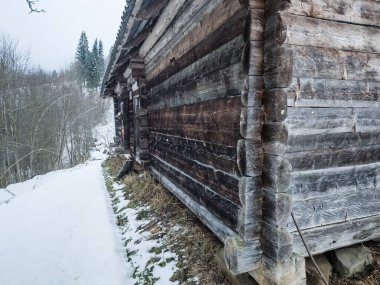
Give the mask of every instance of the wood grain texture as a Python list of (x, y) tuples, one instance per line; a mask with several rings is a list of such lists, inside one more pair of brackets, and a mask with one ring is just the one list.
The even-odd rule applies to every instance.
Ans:
[(280, 11), (285, 11), (293, 14), (330, 20), (337, 22), (346, 22), (364, 25), (380, 26), (380, 9), (377, 1), (371, 0), (292, 0), (291, 2), (287, 0), (270, 0), (267, 4), (267, 14), (272, 15)]

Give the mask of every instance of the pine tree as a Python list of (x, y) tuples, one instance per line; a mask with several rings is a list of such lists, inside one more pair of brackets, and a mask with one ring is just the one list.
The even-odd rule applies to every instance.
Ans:
[(83, 31), (81, 34), (78, 45), (76, 53), (76, 62), (80, 77), (80, 81), (82, 84), (86, 84), (87, 78), (87, 72), (86, 67), (89, 55), (89, 45), (86, 33)]
[(100, 80), (99, 61), (98, 43), (97, 39), (96, 39), (93, 45), (92, 50), (88, 57), (86, 62), (87, 78), (87, 87), (93, 89), (98, 87), (99, 85)]
[(99, 40), (98, 55), (98, 59), (99, 69), (100, 77), (102, 77), (104, 73), (105, 69), (105, 65), (104, 52), (103, 44), (101, 40)]

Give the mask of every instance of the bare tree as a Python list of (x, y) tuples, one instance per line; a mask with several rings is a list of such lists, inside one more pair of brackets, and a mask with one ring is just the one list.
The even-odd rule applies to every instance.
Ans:
[(39, 9), (35, 7), (37, 1), (38, 3), (38, 0), (26, 0), (27, 3), (29, 7), (30, 11), (30, 13), (36, 12), (37, 13), (45, 12), (45, 10), (43, 9)]

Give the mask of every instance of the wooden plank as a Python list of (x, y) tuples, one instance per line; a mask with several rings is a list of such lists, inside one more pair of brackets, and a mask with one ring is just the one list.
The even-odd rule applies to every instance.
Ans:
[(380, 188), (380, 163), (376, 162), (376, 163), (344, 167), (305, 171), (291, 172), (290, 183), (288, 190), (294, 200), (299, 200), (335, 194), (345, 195), (347, 193), (355, 191), (360, 191), (366, 189), (371, 189)]
[[(236, 14), (239, 13), (248, 14), (243, 12), (242, 8), (238, 0), (227, 0), (219, 1), (211, 1), (205, 5), (205, 8), (199, 10), (199, 18), (195, 17), (192, 17), (192, 21), (177, 21), (173, 27), (177, 26), (179, 35), (172, 35), (178, 38), (178, 41), (171, 41), (170, 49), (167, 48), (163, 49), (164, 53), (157, 52), (155, 47), (151, 52), (147, 54), (146, 59), (148, 63), (147, 68), (149, 72), (148, 80), (154, 77), (167, 68), (173, 61), (173, 59), (179, 58), (185, 54), (207, 37), (211, 33), (227, 22)], [(151, 70), (151, 61), (156, 62), (154, 70)], [(184, 29), (184, 23), (190, 26), (186, 29)], [(195, 0), (192, 5), (196, 5), (197, 0)], [(152, 54), (157, 58), (153, 59)], [(169, 33), (166, 37), (171, 37)]]
[(294, 77), (290, 86), (285, 91), (287, 95), (287, 106), (308, 107), (380, 107), (380, 98), (378, 95), (380, 91), (380, 82), (355, 81), (349, 80), (326, 79), (308, 78), (298, 78)]
[[(343, 222), (349, 220), (367, 217), (379, 214), (380, 193), (379, 189), (361, 189), (363, 190), (350, 192), (342, 194), (335, 194), (300, 200), (293, 201), (292, 210), (298, 225), (301, 229), (305, 229)], [(287, 227), (289, 231), (295, 231), (296, 229), (293, 222), (290, 219)]]
[(238, 63), (216, 71), (203, 76), (199, 75), (194, 80), (190, 81), (183, 79), (175, 85), (172, 84), (170, 78), (164, 84), (150, 90), (149, 101), (149, 110), (154, 111), (169, 108), (178, 107), (182, 105), (186, 105), (213, 100), (220, 100), (224, 98), (237, 96), (238, 98), (241, 93), (241, 89), (243, 82), (243, 72), (241, 64)]
[(293, 171), (300, 171), (321, 169), (350, 166), (366, 164), (373, 163), (380, 161), (380, 145), (375, 145), (373, 146), (348, 148), (343, 150), (315, 152), (311, 153), (309, 152), (305, 152), (286, 154), (286, 158), (288, 159), (292, 166)]
[[(380, 234), (379, 230), (380, 226), (380, 215), (374, 215), (376, 216), (367, 217), (360, 219), (351, 220), (336, 224), (314, 228), (306, 230), (302, 230), (302, 234), (310, 250), (313, 255), (322, 253), (336, 249), (345, 247), (362, 242), (379, 238)], [(308, 254), (297, 232), (293, 232), (294, 240), (294, 252), (299, 255), (306, 257)]]
[[(164, 33), (170, 24), (175, 18), (186, 1), (187, 0), (171, 0), (166, 6), (164, 10), (161, 14), (151, 33), (141, 47), (138, 54), (142, 57), (145, 57), (146, 55), (152, 48), (157, 42)], [(153, 1), (156, 2), (162, 2), (160, 1)]]
[(135, 17), (140, 20), (148, 20), (153, 17), (158, 15), (161, 10), (168, 4), (169, 0), (161, 0), (159, 1), (153, 0), (149, 1), (144, 1), (144, 3), (140, 9), (137, 13)]
[(268, 15), (272, 15), (280, 11), (285, 11), (289, 13), (311, 17), (325, 19), (335, 21), (352, 23), (365, 25), (380, 26), (380, 8), (378, 2), (375, 0), (293, 0), (290, 2), (287, 0), (271, 0), (267, 3), (268, 11), (267, 10)]
[(288, 107), (287, 112), (288, 115), (285, 121), (287, 127), (290, 135), (317, 134), (327, 133), (350, 132), (354, 130), (355, 124), (355, 120), (353, 110), (349, 108), (306, 108), (296, 107), (292, 108)]
[(240, 204), (239, 195), (239, 178), (201, 163), (191, 158), (187, 158), (179, 152), (153, 144), (150, 148), (151, 153), (170, 164), (172, 166), (180, 170), (197, 181), (208, 187), (216, 193), (230, 200), (236, 204)]
[(230, 174), (236, 176), (238, 172), (236, 146), (232, 147), (229, 147), (218, 144), (207, 142), (183, 138), (176, 136), (165, 135), (160, 133), (150, 132), (150, 145), (159, 145), (166, 148), (172, 148), (185, 156), (198, 161), (202, 163)]
[(363, 26), (346, 23), (336, 22), (308, 17), (294, 15), (287, 13), (281, 13), (280, 15), (272, 16), (272, 20), (275, 21), (275, 18), (280, 18), (281, 25), (286, 25), (286, 34), (285, 43), (293, 45), (307, 46), (324, 47), (334, 49), (365, 52), (372, 53), (380, 53), (380, 27), (368, 26)]
[(292, 46), (294, 59), (293, 72), (293, 76), (296, 77), (322, 78), (327, 79), (357, 80), (374, 81), (380, 81), (380, 54), (346, 51), (324, 48), (314, 47)]
[(151, 165), (162, 175), (166, 177), (175, 185), (215, 215), (223, 221), (228, 226), (234, 230), (237, 226), (237, 222), (239, 206), (231, 201), (216, 193), (209, 188), (187, 175), (183, 172), (167, 163), (154, 155), (151, 155)]
[(149, 125), (152, 131), (205, 141), (230, 146), (236, 146), (240, 131), (240, 121), (241, 103), (239, 97), (233, 97), (215, 100), (163, 110), (149, 112)]
[(240, 13), (233, 17), (230, 23), (227, 23), (221, 26), (198, 44), (179, 58), (171, 58), (170, 65), (167, 65), (167, 68), (158, 74), (154, 79), (150, 79), (150, 85), (153, 86), (158, 84), (185, 68), (194, 62), (200, 59), (216, 49), (232, 40), (238, 36), (243, 34), (246, 28), (246, 17), (244, 13)]

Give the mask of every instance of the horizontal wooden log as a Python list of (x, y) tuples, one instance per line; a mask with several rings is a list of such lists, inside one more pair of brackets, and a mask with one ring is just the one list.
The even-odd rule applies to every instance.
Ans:
[(292, 108), (288, 107), (287, 111), (288, 115), (285, 121), (285, 123), (289, 131), (289, 135), (297, 135), (331, 133), (346, 132), (350, 132), (354, 131), (355, 121), (353, 110), (349, 108), (304, 108), (298, 107)]
[(239, 238), (232, 238), (225, 239), (224, 257), (225, 263), (232, 274), (237, 275), (245, 273), (253, 270), (259, 267), (260, 261), (262, 255), (260, 242), (258, 240), (250, 241), (243, 241)]
[[(292, 210), (297, 223), (300, 229), (306, 229), (344, 222), (348, 220), (363, 218), (380, 214), (379, 204), (380, 202), (380, 189), (363, 189), (359, 191), (350, 192), (343, 194), (335, 194), (324, 196), (320, 196), (303, 200), (299, 200), (293, 201)], [(289, 231), (296, 231), (295, 225), (290, 218), (287, 227)]]
[(285, 11), (289, 13), (311, 17), (324, 19), (341, 22), (347, 22), (365, 25), (380, 26), (380, 9), (376, 1), (368, 0), (294, 0), (290, 2), (286, 0), (270, 0), (267, 4), (267, 11), (268, 15), (272, 15), (280, 11)]
[(293, 236), (285, 229), (276, 227), (268, 224), (264, 222), (262, 226), (262, 235), (260, 240), (263, 252), (266, 256), (277, 262), (283, 262), (287, 260), (292, 256), (293, 250)]
[(157, 16), (164, 7), (168, 4), (169, 0), (153, 1), (155, 0), (151, 1), (145, 1), (141, 8), (140, 9), (137, 13), (135, 17), (140, 20), (148, 20), (153, 17)]
[[(366, 241), (376, 239), (380, 237), (379, 227), (380, 227), (380, 215), (374, 215), (376, 216), (367, 217), (360, 219), (351, 220), (336, 224), (314, 228), (306, 230), (302, 230), (302, 234), (310, 251), (314, 255), (360, 243)], [(294, 252), (301, 256), (309, 256), (297, 232), (293, 232), (294, 240)]]
[(265, 47), (264, 64), (264, 80), (266, 89), (277, 88), (283, 88), (287, 87), (291, 84), (293, 75), (294, 68), (293, 55), (293, 50), (288, 44), (283, 46)]
[[(192, 21), (178, 21), (173, 25), (184, 26), (183, 23), (188, 23), (188, 29), (178, 29), (179, 35), (178, 41), (174, 41), (170, 49), (165, 49), (163, 53), (153, 51), (148, 53), (146, 57), (148, 64), (149, 75), (148, 79), (154, 78), (156, 76), (164, 70), (171, 64), (173, 58), (179, 58), (196, 46), (210, 34), (233, 18), (236, 14), (240, 14), (244, 17), (246, 17), (248, 13), (243, 9), (238, 0), (225, 0), (221, 1), (215, 1), (204, 4), (204, 8), (199, 10), (198, 15), (199, 18), (193, 16)], [(151, 61), (156, 62), (154, 69), (150, 70)], [(152, 55), (159, 56), (159, 58), (153, 59)], [(198, 1), (194, 1), (193, 5)]]
[(379, 180), (380, 176), (380, 163), (375, 163), (345, 167), (296, 172), (291, 173), (290, 184), (288, 191), (292, 196), (293, 200), (299, 200), (335, 194), (345, 195), (346, 193), (368, 189), (375, 189), (380, 188)]
[(334, 49), (352, 51), (358, 51), (372, 53), (380, 53), (380, 27), (355, 25), (353, 24), (338, 22), (333, 22), (329, 20), (325, 20), (289, 14), (290, 13), (282, 13), (273, 17), (281, 17), (281, 25), (286, 25), (286, 32), (285, 43), (292, 45), (307, 46), (324, 47)]
[(375, 145), (373, 146), (369, 146), (357, 148), (350, 148), (334, 151), (312, 152), (313, 153), (308, 152), (290, 153), (285, 155), (289, 161), (292, 166), (293, 171), (300, 171), (322, 169), (338, 167), (342, 167), (366, 164), (373, 163), (380, 161), (380, 145)]
[(198, 181), (220, 195), (232, 201), (237, 204), (240, 204), (239, 193), (239, 178), (226, 173), (203, 164), (191, 158), (193, 157), (188, 158), (182, 154), (168, 148), (161, 147), (157, 144), (152, 144), (150, 148), (151, 153), (157, 157), (165, 161), (175, 168), (179, 169), (187, 175)]
[(237, 225), (238, 214), (239, 206), (231, 201), (216, 193), (209, 188), (190, 177), (180, 170), (172, 166), (154, 155), (151, 155), (151, 166), (168, 179), (175, 185), (212, 213), (222, 220), (228, 226), (233, 229), (236, 229)]
[(326, 79), (306, 78), (293, 78), (291, 85), (285, 91), (287, 95), (287, 106), (312, 107), (380, 107), (380, 98), (378, 95), (380, 91), (380, 82), (355, 81), (347, 80)]
[(293, 68), (293, 76), (296, 77), (322, 78), (327, 79), (360, 80), (373, 81), (380, 81), (380, 54), (338, 50), (320, 47), (292, 46), (294, 63)]
[(209, 101), (197, 104), (182, 106), (175, 108), (149, 112), (149, 126), (152, 131), (180, 136), (229, 146), (236, 146), (240, 130), (240, 112), (241, 108), (240, 98), (236, 97)]
[(168, 88), (153, 88), (150, 93), (149, 102), (149, 109), (152, 111), (168, 108), (177, 107), (182, 105), (186, 105), (218, 99), (230, 96), (239, 96), (241, 92), (241, 88), (243, 81), (243, 72), (241, 64), (238, 63), (228, 67), (205, 75), (188, 82), (179, 83)]
[[(239, 36), (211, 52), (182, 70), (155, 86), (151, 86), (150, 95), (150, 109), (157, 109), (156, 105), (162, 101), (167, 101), (171, 98), (170, 93), (173, 97), (179, 89), (193, 82), (200, 82), (202, 77), (209, 75), (209, 79), (213, 79), (210, 75), (221, 70), (220, 74), (228, 78), (234, 78), (234, 80), (224, 80), (223, 85), (225, 86), (232, 85), (237, 87), (238, 83), (234, 84), (235, 78), (236, 77), (229, 74), (238, 74), (242, 72), (242, 67), (240, 62), (243, 50), (245, 44), (242, 36)], [(233, 94), (234, 88), (227, 88)], [(195, 103), (189, 99), (184, 104), (188, 102)], [(171, 107), (170, 103), (164, 106)], [(242, 89), (239, 86), (238, 90)], [(175, 97), (178, 101), (178, 96)]]
[(331, 133), (297, 135), (293, 135), (289, 136), (288, 141), (288, 145), (286, 151), (288, 153), (309, 151), (312, 152), (331, 151), (350, 148), (355, 148), (369, 146), (379, 145), (380, 137), (380, 131), (372, 131), (370, 132), (361, 132), (363, 133), (355, 132)]
[(359, 132), (363, 132), (376, 131), (380, 129), (380, 108), (376, 107), (374, 108), (356, 108), (353, 110), (356, 118), (355, 130)]
[(241, 176), (251, 176), (249, 177), (261, 176), (262, 172), (263, 152), (259, 142), (256, 140), (244, 139), (240, 139), (237, 144), (237, 161)]
[(237, 231), (241, 237), (245, 240), (251, 240), (258, 239), (261, 231), (262, 215), (262, 177), (241, 177), (239, 184), (239, 196), (241, 204), (242, 205), (239, 211)]
[(286, 192), (289, 186), (290, 180), (290, 174), (292, 170), (292, 166), (288, 160), (284, 156), (268, 154), (266, 153), (264, 154), (263, 171), (263, 180), (264, 190), (273, 192), (278, 193), (282, 193)]
[(177, 152), (181, 153), (185, 156), (198, 161), (204, 164), (212, 166), (214, 168), (236, 176), (238, 172), (237, 161), (236, 147), (229, 147), (213, 143), (183, 138), (176, 136), (165, 135), (160, 133), (150, 132), (150, 145), (158, 145), (164, 148), (171, 148)]
[(246, 19), (245, 15), (238, 14), (233, 20), (233, 22), (222, 26), (210, 34), (207, 38), (202, 41), (196, 46), (187, 52), (179, 58), (172, 58), (170, 63), (165, 70), (161, 72), (156, 76), (150, 80), (151, 86), (157, 85), (168, 78), (177, 73), (181, 70), (205, 56), (244, 33), (246, 24)]
[(219, 218), (214, 215), (206, 208), (195, 200), (179, 187), (176, 185), (167, 177), (158, 170), (152, 166), (149, 166), (150, 170), (154, 177), (165, 187), (170, 191), (185, 205), (215, 234), (223, 243), (230, 237), (238, 238), (236, 232), (232, 230)]

